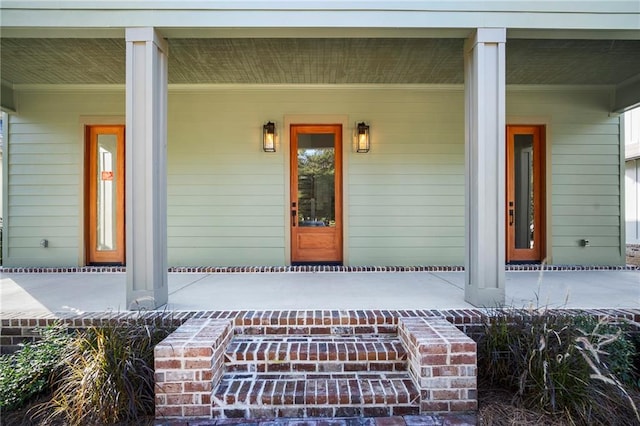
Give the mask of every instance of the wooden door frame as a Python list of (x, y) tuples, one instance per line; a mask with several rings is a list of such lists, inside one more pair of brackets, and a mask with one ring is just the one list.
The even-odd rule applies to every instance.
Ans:
[[(314, 123), (310, 124), (300, 123), (289, 123), (288, 127), (289, 139), (289, 195), (287, 205), (287, 215), (289, 226), (289, 239), (290, 243), (289, 254), (291, 263), (320, 263), (324, 262), (331, 263), (342, 263), (344, 259), (344, 228), (343, 205), (344, 201), (343, 180), (343, 138), (344, 126), (340, 121), (332, 123)], [(295, 175), (297, 180), (298, 161), (297, 156), (297, 131), (294, 135), (294, 129), (305, 129), (304, 133), (323, 133), (335, 135), (334, 156), (336, 167), (334, 173), (335, 216), (336, 222), (335, 229), (337, 233), (335, 244), (336, 248), (336, 259), (320, 259), (316, 260), (308, 259), (297, 260), (294, 254), (296, 244), (295, 237), (297, 233), (297, 217), (292, 216), (292, 202), (298, 199), (298, 186), (293, 184)], [(311, 228), (305, 231), (322, 232)], [(295, 219), (296, 225), (292, 224)]]
[[(546, 257), (546, 137), (546, 126), (542, 124), (508, 124), (506, 130), (506, 174), (505, 225), (506, 247), (506, 262), (530, 261), (535, 262), (542, 262)], [(515, 249), (515, 229), (510, 225), (509, 205), (515, 198), (514, 178), (515, 173), (513, 165), (514, 157), (514, 149), (513, 142), (515, 134), (533, 134), (534, 151), (533, 155), (534, 193), (534, 205), (539, 207), (534, 209), (534, 249)]]
[[(125, 265), (126, 259), (125, 190), (126, 186), (125, 165), (125, 126), (121, 124), (86, 124), (84, 133), (85, 139), (84, 143), (85, 147), (84, 166), (85, 173), (84, 178), (84, 230), (85, 264), (112, 264)], [(117, 135), (117, 145), (118, 157), (116, 167), (116, 175), (122, 178), (117, 181), (116, 196), (118, 206), (116, 219), (117, 223), (116, 231), (117, 235), (117, 249), (107, 256), (93, 250), (96, 244), (95, 219), (97, 215), (97, 207), (95, 202), (96, 190), (95, 185), (92, 185), (92, 177), (96, 175), (95, 152), (97, 146), (93, 137), (104, 133)], [(99, 132), (106, 129), (111, 130), (110, 132)]]

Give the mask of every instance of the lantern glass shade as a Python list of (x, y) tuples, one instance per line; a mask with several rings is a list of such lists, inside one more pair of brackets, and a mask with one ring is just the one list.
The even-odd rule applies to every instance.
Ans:
[(356, 142), (357, 146), (356, 145), (357, 152), (362, 153), (369, 152), (370, 148), (370, 143), (369, 126), (363, 122), (357, 124), (357, 138)]
[(269, 122), (263, 125), (263, 148), (264, 152), (276, 152), (275, 139), (275, 125), (273, 122)]

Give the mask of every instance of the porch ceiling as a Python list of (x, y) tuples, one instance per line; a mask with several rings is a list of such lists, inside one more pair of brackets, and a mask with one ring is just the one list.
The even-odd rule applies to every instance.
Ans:
[[(241, 38), (169, 39), (169, 83), (176, 84), (452, 84), (463, 84), (463, 39), (407, 38), (328, 38), (308, 39), (279, 38), (261, 39)], [(640, 74), (640, 40), (585, 40), (509, 39), (506, 44), (507, 84), (618, 84)], [(123, 39), (57, 38), (1, 38), (0, 43), (0, 78), (11, 84), (125, 84), (125, 43)]]

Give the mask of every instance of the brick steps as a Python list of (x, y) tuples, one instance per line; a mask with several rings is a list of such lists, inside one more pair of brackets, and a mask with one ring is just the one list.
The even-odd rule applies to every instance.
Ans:
[(237, 335), (231, 340), (225, 352), (225, 373), (212, 396), (212, 416), (222, 418), (334, 417), (355, 416), (384, 416), (420, 414), (420, 395), (408, 371), (407, 353), (397, 335), (378, 335)]
[(422, 313), (399, 311), (288, 311), (268, 313), (251, 312), (225, 314), (219, 318), (190, 318), (155, 348), (156, 418), (171, 419), (216, 419), (235, 418), (248, 419), (403, 416), (430, 413), (471, 412), (477, 409), (476, 374), (476, 344), (453, 324), (465, 324), (453, 317), (452, 322)]
[(223, 418), (266, 418), (289, 417), (327, 417), (417, 415), (420, 411), (420, 393), (407, 372), (399, 372), (385, 373), (355, 372), (330, 374), (310, 373), (305, 374), (229, 373), (224, 375), (220, 384), (213, 394), (213, 416)]
[(375, 371), (407, 371), (406, 352), (400, 340), (396, 337), (348, 336), (285, 336), (235, 336), (225, 352), (226, 371), (231, 372), (326, 372)]

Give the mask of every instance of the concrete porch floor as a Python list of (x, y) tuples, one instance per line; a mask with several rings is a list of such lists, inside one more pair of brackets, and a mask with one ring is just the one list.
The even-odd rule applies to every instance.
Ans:
[[(187, 273), (169, 273), (169, 303), (161, 308), (174, 311), (219, 310), (388, 309), (450, 309), (473, 308), (464, 299), (464, 272), (329, 272)], [(74, 313), (125, 310), (125, 273), (3, 273), (0, 282), (0, 316), (13, 316), (20, 313)], [(510, 271), (506, 273), (506, 305), (516, 307), (581, 308), (638, 308), (640, 304), (640, 270), (597, 270), (593, 271)]]

